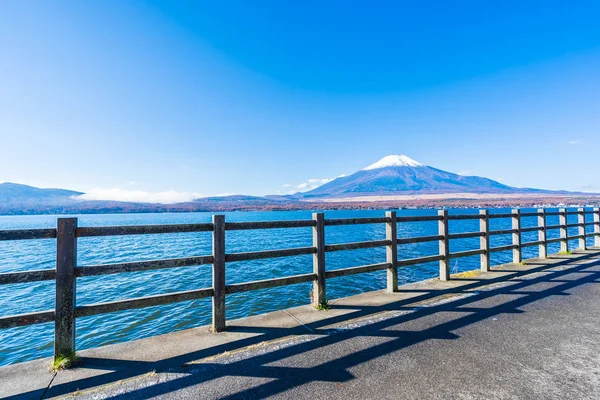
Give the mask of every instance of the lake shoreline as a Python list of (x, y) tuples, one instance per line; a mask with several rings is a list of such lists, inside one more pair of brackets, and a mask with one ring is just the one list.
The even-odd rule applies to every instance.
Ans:
[(0, 216), (34, 215), (115, 214), (146, 213), (227, 212), (260, 212), (283, 211), (346, 211), (412, 209), (432, 209), (447, 208), (468, 209), (485, 208), (489, 209), (520, 208), (600, 206), (600, 194), (547, 195), (531, 194), (522, 195), (510, 194), (499, 195), (493, 194), (480, 194), (457, 193), (451, 194), (402, 195), (347, 198), (293, 201), (281, 200), (264, 204), (261, 197), (254, 200), (238, 200), (226, 197), (220, 198), (200, 199), (193, 202), (172, 204), (105, 202), (78, 202), (57, 206), (33, 206), (18, 208), (0, 208)]

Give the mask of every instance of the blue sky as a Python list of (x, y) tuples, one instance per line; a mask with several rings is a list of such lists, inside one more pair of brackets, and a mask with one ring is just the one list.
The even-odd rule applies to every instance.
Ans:
[(597, 1), (455, 2), (241, 1), (40, 1), (6, 0), (0, 2), (0, 180), (89, 191), (99, 196), (132, 199), (157, 194), (169, 198), (230, 193), (265, 194), (294, 191), (300, 185), (351, 173), (389, 154), (405, 154), (425, 164), (450, 171), (489, 177), (511, 185), (559, 189), (600, 191), (600, 5)]

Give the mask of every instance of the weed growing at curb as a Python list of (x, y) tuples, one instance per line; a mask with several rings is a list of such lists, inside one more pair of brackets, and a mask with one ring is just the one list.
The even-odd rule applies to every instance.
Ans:
[(79, 359), (74, 352), (67, 354), (59, 354), (55, 359), (52, 364), (51, 369), (54, 371), (58, 371), (68, 369), (72, 367), (76, 364)]

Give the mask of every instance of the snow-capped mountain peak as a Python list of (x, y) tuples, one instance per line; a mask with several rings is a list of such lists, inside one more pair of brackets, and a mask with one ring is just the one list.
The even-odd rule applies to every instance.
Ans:
[(371, 170), (388, 167), (421, 167), (426, 166), (404, 155), (389, 155), (385, 157), (363, 169), (364, 170)]
[(531, 189), (521, 189), (508, 186), (486, 178), (475, 176), (463, 176), (422, 164), (404, 155), (389, 155), (369, 166), (348, 176), (339, 177), (310, 191), (302, 193), (303, 198), (344, 198), (368, 196), (456, 193), (522, 193), (541, 192)]

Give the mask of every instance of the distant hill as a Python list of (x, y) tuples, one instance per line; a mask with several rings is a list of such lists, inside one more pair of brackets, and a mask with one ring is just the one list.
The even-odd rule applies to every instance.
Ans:
[(22, 206), (29, 207), (55, 205), (62, 205), (77, 202), (71, 197), (82, 195), (83, 193), (75, 191), (60, 189), (43, 189), (21, 184), (7, 182), (5, 183), (0, 183), (0, 207), (7, 207)]
[(240, 195), (200, 198), (190, 202), (170, 204), (139, 203), (99, 200), (85, 200), (78, 198), (83, 192), (60, 189), (43, 189), (25, 185), (12, 183), (1, 183), (0, 188), (0, 215), (45, 214), (105, 213), (118, 213), (179, 212), (192, 212), (205, 211), (218, 212), (240, 210), (275, 210), (286, 209), (299, 202), (289, 199), (271, 199), (264, 197)]
[(500, 194), (535, 193), (542, 193), (547, 191), (533, 189), (512, 187), (487, 178), (472, 176), (464, 176), (434, 168), (420, 163), (404, 155), (390, 155), (363, 169), (348, 176), (340, 177), (308, 192), (295, 194), (293, 197), (300, 199), (323, 198), (343, 198), (365, 196), (431, 194), (460, 193)]

